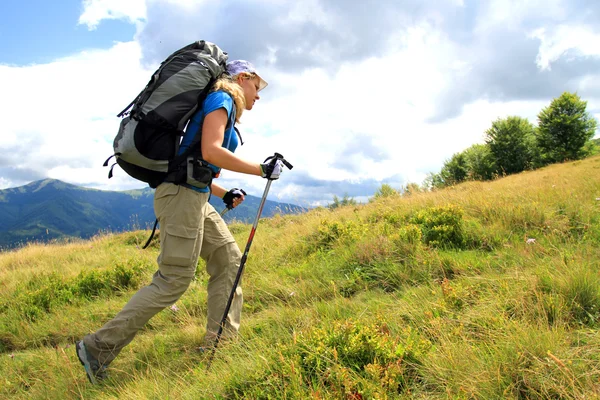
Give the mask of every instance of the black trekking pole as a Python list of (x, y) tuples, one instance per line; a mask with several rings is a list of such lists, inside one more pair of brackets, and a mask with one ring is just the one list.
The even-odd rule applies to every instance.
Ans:
[[(258, 210), (254, 223), (252, 228), (243, 254), (240, 263), (236, 277), (234, 281), (222, 319), (219, 328), (211, 354), (207, 366), (207, 371), (209, 370), (222, 334), (226, 321), (236, 290), (242, 275), (247, 258), (258, 224), (261, 215), (263, 210), (266, 199), (272, 183), (272, 179), (268, 179)], [(275, 153), (273, 160), (270, 162), (274, 163), (278, 160), (281, 160), (286, 167), (291, 170), (294, 167), (288, 162), (284, 158), (281, 154)]]

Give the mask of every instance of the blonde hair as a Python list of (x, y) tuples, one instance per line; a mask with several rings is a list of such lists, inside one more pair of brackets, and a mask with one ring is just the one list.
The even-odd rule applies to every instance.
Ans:
[(237, 78), (241, 76), (244, 79), (252, 79), (257, 75), (249, 73), (244, 72), (232, 77), (232, 76), (225, 74), (217, 80), (211, 89), (211, 92), (221, 90), (229, 94), (233, 98), (236, 110), (236, 123), (239, 123), (246, 106), (245, 98), (243, 89), (237, 82)]

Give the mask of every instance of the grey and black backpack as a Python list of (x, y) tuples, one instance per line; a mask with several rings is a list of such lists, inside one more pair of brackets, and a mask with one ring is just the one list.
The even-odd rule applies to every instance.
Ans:
[[(109, 178), (112, 178), (113, 167), (117, 164), (132, 177), (147, 183), (154, 189), (164, 181), (185, 181), (185, 162), (195, 146), (190, 146), (184, 154), (178, 155), (179, 145), (187, 122), (204, 100), (213, 84), (226, 70), (228, 55), (215, 44), (204, 41), (197, 41), (176, 51), (163, 61), (146, 86), (141, 92), (118, 116), (123, 118), (113, 144), (115, 154), (105, 161), (104, 166), (108, 166), (110, 158), (115, 157), (116, 163), (110, 167)], [(195, 138), (193, 143), (197, 144), (200, 138)]]

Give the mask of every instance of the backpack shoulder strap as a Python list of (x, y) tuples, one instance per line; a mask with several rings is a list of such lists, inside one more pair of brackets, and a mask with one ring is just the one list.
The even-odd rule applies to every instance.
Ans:
[[(200, 126), (197, 132), (192, 140), (190, 144), (182, 154), (176, 156), (170, 164), (170, 169), (176, 169), (180, 167), (185, 161), (189, 156), (196, 152), (200, 153), (200, 159), (202, 154), (201, 149), (202, 125), (203, 127), (204, 115), (200, 122)], [(230, 129), (232, 125), (238, 134), (238, 129), (234, 127), (236, 116), (235, 102), (232, 105), (232, 111), (228, 120), (225, 130)], [(201, 102), (205, 102), (204, 101), (208, 95), (208, 93), (202, 98)]]
[(239, 138), (240, 142), (240, 145), (243, 145), (244, 143), (241, 135), (240, 132), (237, 127), (234, 126), (234, 129), (236, 133)]

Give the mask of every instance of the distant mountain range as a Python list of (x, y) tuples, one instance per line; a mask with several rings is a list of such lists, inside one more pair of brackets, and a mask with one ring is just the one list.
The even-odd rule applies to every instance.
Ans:
[[(126, 191), (107, 191), (85, 188), (52, 179), (46, 179), (15, 188), (0, 190), (0, 249), (9, 249), (31, 241), (46, 241), (66, 237), (88, 238), (103, 231), (119, 232), (128, 230), (150, 228), (154, 222), (153, 198), (154, 190), (150, 188)], [(243, 203), (223, 216), (226, 221), (237, 220), (243, 222), (253, 222), (261, 198), (248, 195)], [(267, 200), (262, 215), (268, 217), (277, 214), (300, 213), (306, 209), (295, 205)], [(212, 197), (210, 202), (219, 212), (225, 207), (221, 199)]]

